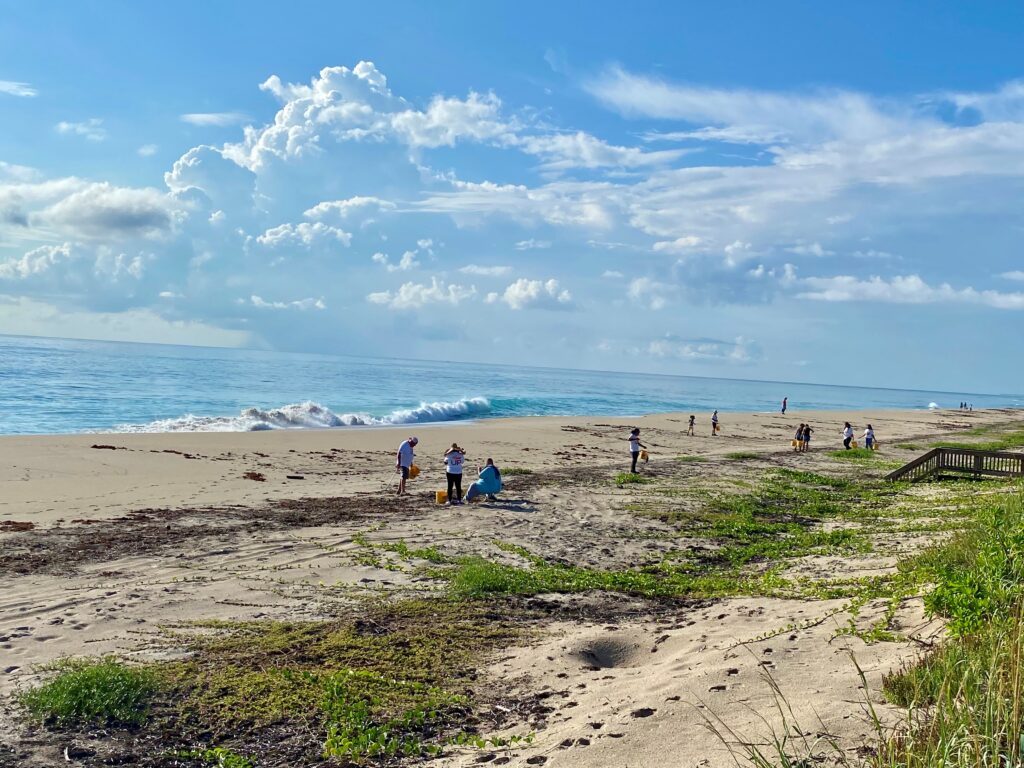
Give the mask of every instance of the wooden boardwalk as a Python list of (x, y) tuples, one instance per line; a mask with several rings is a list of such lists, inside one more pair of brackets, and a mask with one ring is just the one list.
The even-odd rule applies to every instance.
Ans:
[(941, 473), (966, 473), (975, 476), (1012, 477), (1024, 475), (1024, 454), (998, 451), (989, 451), (959, 448), (935, 448), (886, 476), (886, 480), (902, 480), (917, 481)]

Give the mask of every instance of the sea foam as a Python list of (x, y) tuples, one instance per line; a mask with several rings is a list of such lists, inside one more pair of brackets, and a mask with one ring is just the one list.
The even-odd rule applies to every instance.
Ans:
[(326, 407), (311, 401), (269, 409), (253, 407), (243, 409), (238, 416), (198, 416), (190, 414), (176, 418), (153, 421), (147, 424), (123, 424), (116, 427), (119, 432), (145, 433), (166, 432), (241, 432), (283, 429), (318, 429), (357, 426), (380, 426), (438, 422), (471, 418), (487, 414), (491, 409), (490, 401), (482, 397), (472, 397), (450, 402), (421, 402), (419, 407), (395, 410), (385, 416), (376, 416), (366, 413), (348, 413), (338, 414)]

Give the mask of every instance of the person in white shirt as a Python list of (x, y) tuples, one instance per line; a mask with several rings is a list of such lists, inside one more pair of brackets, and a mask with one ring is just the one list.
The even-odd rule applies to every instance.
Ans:
[(719, 427), (719, 421), (718, 412), (716, 409), (713, 413), (711, 421), (712, 421), (712, 436), (717, 436)]
[(641, 449), (647, 449), (640, 441), (640, 428), (634, 428), (630, 433), (628, 440), (629, 442), (631, 457), (631, 473), (636, 474), (637, 464)]
[(872, 425), (868, 424), (864, 432), (863, 437), (866, 449), (872, 450), (875, 443), (875, 437)]
[(462, 503), (462, 489), (461, 485), (465, 453), (456, 442), (444, 454), (446, 470), (448, 505), (458, 505)]
[(410, 470), (414, 462), (414, 448), (418, 443), (418, 438), (413, 436), (406, 439), (399, 447), (396, 457), (396, 470), (401, 476), (397, 495), (400, 496), (404, 494), (406, 490), (406, 482), (409, 477)]
[(844, 449), (851, 450), (851, 443), (854, 437), (854, 431), (850, 422), (847, 421), (842, 432)]

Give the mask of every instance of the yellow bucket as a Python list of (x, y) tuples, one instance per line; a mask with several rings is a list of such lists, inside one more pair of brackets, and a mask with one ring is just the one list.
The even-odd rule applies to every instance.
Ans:
[(443, 490), (440, 490), (435, 493), (436, 500), (436, 504), (441, 505), (445, 504), (448, 498), (447, 496), (447, 492)]
[(646, 450), (642, 450), (639, 455), (639, 459), (645, 463), (647, 463), (649, 459), (649, 456), (647, 451)]
[(409, 479), (415, 479), (420, 473), (420, 468), (414, 464), (410, 466), (409, 473)]
[(796, 449), (799, 445), (799, 441), (795, 439), (791, 440), (791, 446)]

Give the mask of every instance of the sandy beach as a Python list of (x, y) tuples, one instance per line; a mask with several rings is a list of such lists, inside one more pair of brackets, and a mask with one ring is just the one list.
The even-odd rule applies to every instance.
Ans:
[[(881, 411), (721, 414), (721, 435), (712, 438), (709, 413), (697, 413), (696, 436), (685, 435), (688, 414), (660, 414), (635, 418), (530, 418), (396, 428), (176, 434), (102, 434), (0, 438), (0, 694), (8, 696), (39, 679), (39, 665), (67, 656), (117, 654), (130, 659), (163, 658), (175, 652), (158, 638), (166, 627), (194, 620), (316, 620), (331, 616), (361, 594), (436, 595), (446, 587), (413, 568), (384, 567), (359, 556), (367, 542), (437, 548), (447, 556), (509, 557), (494, 542), (508, 542), (546, 560), (609, 570), (645, 565), (679, 542), (666, 519), (638, 513), (650, 489), (615, 484), (615, 473), (628, 470), (627, 427), (639, 426), (651, 460), (642, 470), (660, 488), (712, 493), (753, 483), (767, 471), (784, 468), (839, 474), (883, 474), (883, 468), (841, 463), (827, 454), (841, 447), (842, 420), (873, 425), (888, 467), (921, 454), (929, 443), (986, 427), (1019, 427), (1024, 418), (1016, 411)], [(890, 624), (913, 641), (872, 643), (836, 631), (850, 622), (868, 627), (884, 607), (868, 603), (855, 617), (845, 613), (843, 599), (730, 598), (654, 600), (597, 592), (544, 598), (558, 607), (534, 637), (492, 655), (480, 671), (479, 685), (526, 697), (542, 694), (550, 706), (530, 745), (505, 755), (508, 765), (591, 766), (721, 766), (733, 764), (727, 746), (706, 727), (708, 717), (740, 733), (759, 733), (774, 701), (762, 674), (767, 670), (792, 699), (794, 713), (807, 730), (828, 732), (853, 751), (870, 739), (871, 727), (862, 713), (866, 696), (884, 712), (878, 689), (882, 675), (919, 653), (918, 645), (941, 634), (941, 625), (927, 620), (920, 599), (904, 601)], [(500, 467), (531, 471), (510, 476), (498, 502), (450, 507), (435, 505), (433, 492), (445, 488), (441, 453), (455, 440), (467, 450), (469, 468), (491, 456)], [(791, 567), (809, 578), (847, 578), (890, 572), (899, 553), (926, 544), (927, 536), (893, 536), (864, 555), (813, 555)], [(8, 705), (0, 731), (0, 765), (65, 765), (66, 737), (24, 727)], [(422, 471), (405, 499), (395, 499), (394, 450), (406, 435), (418, 434), (417, 461)], [(816, 428), (810, 453), (794, 454), (789, 440), (800, 421)], [(479, 753), (455, 751), (433, 764), (469, 765), (480, 761)], [(869, 681), (864, 692), (851, 653)]]

